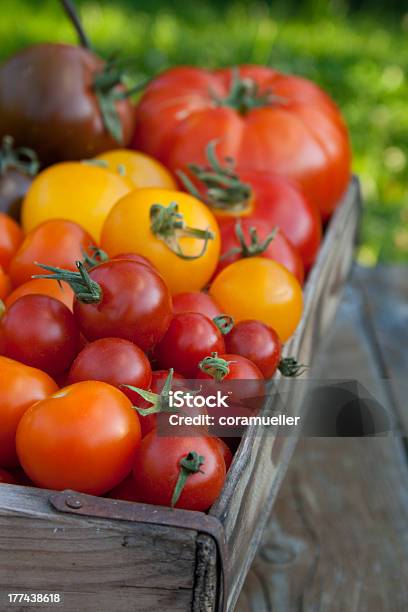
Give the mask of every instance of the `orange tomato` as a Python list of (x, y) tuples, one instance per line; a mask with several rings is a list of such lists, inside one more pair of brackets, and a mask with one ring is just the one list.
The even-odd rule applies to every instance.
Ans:
[(5, 300), (5, 299), (9, 294), (11, 290), (11, 282), (9, 277), (5, 272), (1, 265), (0, 266), (0, 300)]
[(13, 286), (18, 286), (30, 280), (33, 275), (45, 273), (35, 262), (60, 267), (71, 270), (76, 270), (75, 261), (83, 259), (83, 253), (88, 250), (94, 244), (90, 235), (79, 225), (71, 221), (58, 219), (54, 219), (45, 222), (29, 232), (10, 263), (9, 273)]
[(143, 255), (157, 268), (173, 294), (189, 291), (197, 291), (204, 287), (211, 277), (217, 265), (220, 248), (219, 227), (213, 214), (206, 205), (187, 193), (166, 189), (146, 188), (132, 191), (115, 205), (107, 218), (102, 231), (101, 246), (112, 258), (120, 253), (134, 252)]
[(294, 332), (301, 318), (303, 306), (302, 291), (298, 281), (288, 270), (278, 263), (272, 260), (260, 257), (253, 257), (239, 260), (223, 269), (213, 282), (210, 288), (210, 294), (220, 306), (223, 311), (229, 314), (237, 321), (248, 319), (255, 319), (261, 321), (276, 330), (282, 342), (286, 341)]
[(17, 223), (10, 217), (4, 213), (0, 213), (0, 264), (7, 272), (11, 259), (19, 247), (23, 239), (23, 232)]
[(30, 367), (0, 355), (0, 467), (13, 468), (17, 466), (18, 462), (15, 445), (15, 439), (17, 427), (24, 413), (30, 406), (57, 391), (57, 386), (50, 376), (40, 370)]
[(152, 157), (141, 152), (124, 149), (116, 149), (102, 153), (95, 158), (106, 162), (109, 170), (113, 172), (121, 174), (122, 178), (126, 181), (131, 189), (150, 187), (177, 189), (177, 183), (167, 168), (157, 160)]
[(72, 489), (82, 492), (97, 495), (104, 494), (122, 481), (130, 472), (141, 437), (139, 419), (129, 399), (120, 391), (106, 382), (88, 381), (71, 385), (55, 393), (50, 397), (38, 402), (27, 411), (21, 420), (17, 431), (16, 442), (19, 460), (25, 472), (34, 483), (42, 487), (59, 490)]
[(105, 169), (79, 162), (65, 162), (51, 166), (42, 172), (35, 178), (24, 199), (22, 209), (22, 224), (25, 231), (30, 231), (44, 221), (51, 219), (68, 219), (79, 224), (97, 241), (104, 221), (112, 206), (124, 195), (129, 191), (129, 185), (122, 177)]
[[(25, 295), (34, 294), (38, 294), (50, 296), (62, 302), (72, 311), (73, 307), (74, 293), (70, 286), (66, 282), (61, 282), (61, 285), (53, 280), (49, 279), (33, 279), (24, 283), (12, 291), (5, 299), (5, 305), (8, 309), (16, 300)], [(0, 276), (0, 286), (1, 284), (1, 274)]]

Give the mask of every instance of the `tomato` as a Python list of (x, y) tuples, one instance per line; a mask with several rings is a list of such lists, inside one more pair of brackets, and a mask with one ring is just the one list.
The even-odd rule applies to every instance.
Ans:
[(246, 257), (260, 256), (269, 258), (281, 264), (293, 274), (302, 285), (304, 277), (304, 267), (298, 252), (279, 229), (275, 228), (270, 231), (263, 223), (247, 218), (233, 223), (222, 224), (220, 229), (221, 233), (221, 255), (216, 274), (231, 263), (241, 258)]
[[(32, 279), (20, 285), (9, 294), (5, 300), (6, 307), (9, 308), (16, 300), (25, 295), (35, 294), (46, 295), (60, 301), (72, 311), (73, 305), (74, 293), (68, 284), (63, 282), (60, 285), (54, 281), (49, 279)], [(37, 266), (37, 272), (39, 270)]]
[(280, 175), (298, 183), (310, 201), (316, 204), (325, 218), (331, 214), (350, 181), (351, 151), (347, 130), (338, 109), (328, 96), (314, 84), (302, 78), (284, 74), (267, 67), (248, 65), (233, 69), (224, 69), (213, 72), (193, 67), (177, 67), (166, 71), (150, 82), (137, 107), (138, 118), (133, 146), (157, 158), (173, 171), (187, 168), (189, 163), (205, 165), (205, 147), (210, 140), (218, 139), (221, 158), (229, 157), (236, 161), (238, 171), (245, 169)]
[(0, 266), (0, 300), (5, 300), (6, 298), (9, 294), (11, 290), (11, 282), (9, 277), (4, 271), (1, 265)]
[(172, 315), (172, 305), (170, 293), (161, 276), (150, 267), (132, 260), (109, 260), (87, 272), (82, 263), (78, 262), (78, 273), (47, 266), (41, 266), (52, 273), (44, 277), (68, 282), (76, 294), (74, 305), (74, 314), (85, 337), (90, 341), (108, 337), (124, 338), (136, 344), (145, 351), (149, 351), (164, 335), (170, 323)]
[[(102, 338), (86, 345), (78, 355), (71, 366), (68, 380), (69, 384), (89, 380), (96, 380), (108, 383), (114, 386), (131, 385), (145, 389), (149, 388), (152, 377), (152, 372), (149, 360), (141, 349), (130, 341), (119, 338)], [(120, 389), (133, 400), (125, 388)]]
[(122, 253), (113, 257), (113, 259), (118, 260), (130, 260), (138, 262), (148, 266), (157, 271), (157, 270), (153, 264), (145, 257), (137, 253)]
[(43, 43), (26, 47), (9, 58), (0, 68), (0, 137), (10, 134), (19, 146), (29, 146), (37, 152), (43, 165), (59, 161), (84, 159), (119, 145), (127, 145), (133, 132), (135, 118), (133, 106), (128, 99), (113, 98), (112, 94), (126, 93), (120, 83), (123, 76), (111, 62), (106, 63), (89, 50), (82, 47), (56, 43)]
[(18, 484), (17, 481), (11, 473), (5, 470), (0, 468), (0, 484)]
[(103, 223), (110, 210), (117, 201), (129, 191), (129, 186), (123, 178), (102, 168), (84, 163), (76, 162), (67, 162), (54, 165), (41, 172), (34, 180), (23, 201), (22, 214), (22, 224), (25, 231), (30, 231), (43, 222), (52, 219), (64, 219), (76, 222), (91, 235), (94, 242), (98, 242)]
[(19, 298), (6, 312), (1, 321), (1, 325), (3, 334), (4, 354), (27, 365), (41, 369), (51, 375), (58, 375), (68, 368), (79, 351), (80, 339), (79, 328), (71, 311), (61, 302), (48, 296), (31, 294)]
[[(132, 401), (133, 405), (137, 407), (141, 426), (142, 438), (146, 436), (151, 431), (157, 427), (157, 421), (158, 417), (163, 411), (162, 405), (157, 404), (158, 409), (157, 412), (152, 412), (148, 414), (142, 414), (141, 410), (148, 410), (153, 407), (153, 403), (143, 399), (139, 393), (130, 389), (122, 389)], [(158, 396), (162, 395), (163, 399), (166, 404), (166, 410), (168, 407), (168, 400), (166, 403), (165, 391), (163, 391), (164, 386), (169, 376), (170, 370), (157, 370), (152, 372), (152, 378), (150, 388), (150, 392)], [(172, 370), (170, 380), (169, 391), (182, 390), (184, 387), (183, 383), (185, 378)]]
[(115, 387), (99, 381), (75, 383), (55, 393), (48, 398), (38, 402), (25, 413), (18, 427), (16, 439), (17, 452), (22, 467), (32, 481), (40, 487), (59, 490), (70, 489), (89, 494), (100, 495), (110, 490), (125, 478), (131, 470), (136, 450), (140, 442), (140, 427), (138, 418), (127, 397)]
[(133, 191), (118, 202), (109, 214), (103, 227), (101, 243), (102, 248), (112, 257), (122, 252), (135, 252), (147, 257), (156, 267), (165, 280), (173, 294), (188, 291), (200, 290), (210, 279), (216, 267), (220, 248), (219, 229), (213, 214), (204, 204), (189, 194), (172, 190), (147, 188)]
[(187, 378), (194, 378), (200, 361), (213, 352), (225, 353), (225, 346), (223, 336), (215, 323), (200, 313), (189, 312), (175, 314), (165, 335), (155, 348), (154, 355), (160, 368), (168, 369), (173, 368)]
[(23, 239), (23, 232), (17, 223), (10, 217), (4, 213), (0, 213), (0, 265), (7, 271), (12, 258), (18, 249)]
[(15, 437), (18, 424), (24, 413), (30, 406), (57, 391), (57, 385), (46, 373), (0, 355), (0, 420), (1, 424), (0, 431), (0, 467), (13, 468), (18, 465), (18, 461), (15, 446)]
[(282, 344), (276, 331), (260, 321), (254, 320), (245, 320), (237, 323), (225, 337), (226, 350), (230, 353), (234, 353), (245, 357), (253, 362), (261, 371), (266, 379), (273, 376), (278, 368), (281, 358), (281, 352)]
[(261, 321), (276, 330), (281, 341), (285, 342), (294, 332), (301, 318), (303, 306), (303, 301), (301, 288), (296, 278), (282, 266), (275, 261), (259, 257), (253, 257), (240, 260), (223, 269), (211, 284), (210, 293), (225, 312), (229, 313), (235, 321), (239, 321), (250, 318), (254, 318)]
[(215, 437), (214, 440), (217, 444), (223, 456), (227, 472), (232, 462), (233, 458), (233, 457), (232, 453), (230, 449), (227, 445), (221, 438)]
[(196, 291), (198, 292), (187, 292), (178, 294), (173, 297), (173, 310), (175, 313), (190, 312), (197, 312), (207, 316), (210, 320), (222, 314), (220, 309), (212, 297), (206, 293)]
[(76, 223), (66, 220), (55, 219), (44, 222), (28, 233), (23, 242), (11, 261), (9, 271), (13, 284), (17, 286), (31, 280), (32, 276), (40, 272), (36, 262), (75, 270), (75, 261), (83, 259), (83, 254), (89, 251), (93, 244), (91, 236)]
[(13, 139), (9, 136), (4, 136), (0, 150), (0, 211), (8, 214), (18, 221), (19, 220), (22, 200), (32, 182), (34, 175), (38, 172), (39, 166), (38, 160), (35, 152), (25, 147), (16, 149), (13, 146)]
[[(322, 231), (320, 214), (316, 206), (309, 201), (296, 185), (287, 179), (268, 173), (251, 170), (240, 170), (238, 175), (230, 159), (223, 162), (218, 159), (215, 147), (217, 143), (213, 141), (208, 143), (206, 150), (209, 165), (201, 167), (195, 164), (189, 164), (189, 176), (183, 172), (179, 173), (181, 181), (186, 189), (206, 203), (213, 211), (223, 231), (224, 225), (226, 232), (232, 234), (237, 219), (241, 219), (247, 228), (254, 226), (266, 236), (277, 226), (283, 232), (297, 250), (306, 269), (310, 268), (316, 257), (320, 244)], [(222, 235), (222, 241), (225, 236), (225, 231)]]
[(141, 502), (200, 511), (205, 511), (211, 506), (220, 494), (225, 478), (226, 470), (222, 452), (213, 438), (203, 436), (191, 437), (162, 437), (153, 431), (143, 439), (137, 452), (133, 472), (137, 489)]
[(152, 157), (140, 152), (133, 151), (128, 149), (115, 149), (115, 150), (104, 152), (95, 158), (107, 163), (106, 164), (110, 171), (121, 174), (131, 189), (150, 187), (156, 187), (168, 189), (177, 189), (177, 183), (165, 166)]
[(107, 495), (107, 497), (120, 500), (136, 502), (140, 500), (136, 489), (136, 484), (133, 477), (133, 472), (120, 483), (110, 491)]

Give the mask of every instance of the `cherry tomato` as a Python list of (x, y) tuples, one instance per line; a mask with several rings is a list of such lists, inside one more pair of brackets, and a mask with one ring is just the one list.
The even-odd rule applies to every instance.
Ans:
[(110, 151), (106, 151), (95, 158), (107, 163), (109, 170), (116, 173), (120, 173), (131, 189), (138, 189), (148, 187), (155, 187), (169, 189), (177, 189), (177, 183), (167, 168), (154, 158), (141, 152), (133, 151), (129, 149), (117, 149)]
[(218, 225), (213, 214), (203, 203), (192, 196), (183, 192), (166, 189), (147, 188), (133, 191), (115, 205), (105, 222), (103, 229), (101, 243), (102, 248), (112, 257), (121, 252), (137, 252), (148, 258), (156, 267), (168, 285), (173, 294), (188, 291), (199, 290), (205, 286), (216, 268), (220, 248), (219, 231)]
[(74, 302), (74, 314), (85, 337), (90, 341), (108, 337), (124, 338), (136, 344), (145, 351), (150, 350), (163, 337), (170, 323), (172, 315), (172, 303), (169, 291), (160, 275), (153, 269), (143, 264), (129, 260), (110, 260), (94, 268), (88, 273), (80, 262), (76, 273), (47, 266), (44, 268), (52, 272), (46, 277), (63, 280), (70, 284), (77, 296)]
[(282, 266), (276, 262), (265, 258), (255, 257), (239, 260), (225, 268), (215, 279), (210, 288), (210, 293), (225, 312), (229, 313), (235, 321), (239, 321), (250, 318), (254, 318), (263, 322), (276, 330), (282, 342), (286, 341), (294, 332), (301, 318), (303, 306), (303, 301), (301, 288), (296, 278)]
[(129, 260), (138, 262), (148, 266), (157, 271), (156, 267), (145, 257), (144, 256), (137, 253), (122, 253), (113, 257), (112, 259), (117, 260)]
[(6, 214), (0, 212), (0, 265), (7, 271), (12, 258), (18, 249), (23, 239), (23, 232), (17, 223), (10, 217)]
[(5, 470), (0, 468), (0, 484), (18, 484), (17, 481), (11, 473)]
[(43, 222), (52, 219), (64, 219), (76, 222), (92, 236), (94, 242), (98, 242), (103, 224), (110, 210), (117, 201), (129, 191), (129, 187), (123, 178), (102, 168), (78, 162), (66, 162), (53, 165), (40, 173), (34, 180), (25, 197), (22, 209), (22, 223), (25, 231), (29, 232)]
[(68, 220), (54, 219), (45, 222), (33, 229), (25, 238), (10, 263), (9, 273), (14, 286), (18, 286), (32, 279), (32, 276), (41, 272), (35, 262), (39, 262), (54, 266), (75, 270), (75, 260), (82, 260), (83, 254), (89, 251), (93, 244), (91, 236), (77, 224)]
[(11, 291), (11, 282), (9, 276), (6, 274), (1, 265), (0, 266), (0, 300), (5, 300), (10, 293)]
[(255, 256), (265, 257), (278, 262), (291, 272), (298, 280), (301, 285), (304, 279), (304, 266), (299, 254), (283, 233), (277, 228), (270, 230), (264, 223), (248, 218), (235, 222), (223, 223), (220, 228), (221, 236), (221, 254), (216, 273), (217, 274), (225, 267), (241, 258)]
[[(149, 360), (141, 349), (130, 341), (119, 338), (102, 338), (86, 345), (75, 359), (71, 367), (68, 379), (68, 384), (89, 380), (95, 380), (105, 382), (119, 388), (123, 385), (130, 385), (145, 389), (149, 388), (152, 377), (152, 372)], [(120, 389), (132, 400), (125, 387)]]
[[(137, 452), (133, 472), (138, 493), (142, 502), (200, 511), (205, 511), (212, 505), (219, 495), (225, 480), (226, 468), (222, 453), (217, 442), (212, 438), (203, 436), (191, 437), (162, 437), (153, 431), (143, 439)], [(180, 472), (185, 473), (185, 481), (177, 500), (175, 492), (176, 486), (180, 479)]]
[(213, 352), (225, 353), (225, 346), (223, 336), (215, 323), (202, 314), (190, 312), (175, 314), (165, 335), (157, 345), (154, 352), (159, 367), (166, 369), (173, 367), (187, 378), (194, 378), (200, 361), (205, 357)]
[(41, 487), (58, 490), (69, 489), (96, 495), (104, 494), (118, 484), (129, 474), (140, 439), (140, 427), (138, 418), (127, 397), (115, 387), (99, 381), (79, 383), (66, 387), (32, 406), (24, 415), (19, 424), (16, 439), (18, 457), (24, 470), (34, 483)]
[(0, 467), (11, 468), (17, 467), (18, 461), (15, 446), (15, 437), (18, 424), (26, 410), (33, 404), (57, 391), (57, 385), (46, 373), (0, 355), (0, 420), (1, 424), (0, 431)]
[(173, 309), (174, 313), (191, 312), (197, 312), (206, 316), (211, 320), (222, 314), (220, 309), (212, 297), (208, 293), (198, 292), (187, 292), (178, 294), (173, 297)]
[(214, 440), (217, 444), (223, 456), (226, 468), (227, 472), (233, 460), (233, 456), (231, 451), (227, 444), (221, 438), (215, 437)]
[(72, 312), (61, 302), (48, 296), (31, 294), (19, 298), (6, 312), (1, 322), (3, 332), (4, 352), (5, 356), (19, 361), (27, 365), (41, 369), (51, 375), (58, 375), (68, 368), (79, 351), (80, 341), (80, 335), (78, 326)]
[(106, 496), (110, 498), (126, 501), (137, 502), (139, 501), (138, 493), (136, 488), (136, 484), (133, 477), (133, 473), (131, 473), (120, 483), (110, 491)]
[(234, 353), (242, 356), (252, 361), (261, 371), (266, 379), (273, 376), (278, 368), (281, 357), (281, 342), (276, 331), (260, 321), (254, 320), (245, 320), (236, 323), (232, 329), (224, 338), (227, 352)]
[(26, 47), (10, 57), (0, 68), (0, 137), (10, 133), (19, 145), (29, 146), (36, 150), (43, 164), (48, 164), (63, 160), (84, 159), (121, 144), (127, 145), (133, 133), (135, 118), (134, 108), (129, 99), (112, 97), (126, 92), (120, 82), (124, 74), (110, 62), (105, 62), (91, 51), (81, 46), (56, 43), (41, 43)]
[[(5, 300), (6, 307), (9, 308), (16, 300), (25, 295), (35, 294), (46, 295), (60, 301), (72, 311), (73, 307), (74, 293), (71, 288), (67, 283), (61, 282), (61, 285), (50, 279), (32, 279), (20, 285), (9, 294)], [(39, 270), (37, 266), (37, 274)]]

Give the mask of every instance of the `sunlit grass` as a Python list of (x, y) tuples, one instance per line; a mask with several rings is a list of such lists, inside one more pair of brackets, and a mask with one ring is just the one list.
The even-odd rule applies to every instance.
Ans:
[[(408, 46), (406, 42), (408, 18), (384, 20), (360, 13), (352, 16), (323, 14), (319, 17), (286, 17), (281, 5), (270, 13), (265, 3), (237, 1), (221, 3), (148, 0), (84, 0), (78, 3), (85, 26), (97, 50), (107, 55), (113, 52), (132, 58), (131, 66), (137, 80), (173, 64), (188, 63), (212, 67), (250, 61), (271, 64), (283, 70), (295, 72), (315, 80), (331, 94), (341, 107), (350, 128), (354, 151), (354, 169), (360, 176), (366, 206), (359, 257), (363, 264), (372, 265), (379, 261), (408, 261)], [(56, 0), (3, 0), (0, 28), (0, 57), (4, 57), (25, 44), (46, 40), (74, 42), (75, 36), (70, 25), (64, 17)]]

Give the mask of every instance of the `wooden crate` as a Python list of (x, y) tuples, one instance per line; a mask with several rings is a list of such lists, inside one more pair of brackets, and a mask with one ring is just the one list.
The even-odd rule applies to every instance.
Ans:
[[(171, 612), (192, 612), (232, 611), (258, 545), (272, 506), (296, 443), (296, 436), (278, 436), (278, 431), (254, 426), (247, 429), (236, 454), (221, 495), (208, 514), (179, 510), (99, 498), (71, 492), (56, 492), (9, 485), (0, 486), (0, 610), (16, 610), (16, 605), (8, 606), (7, 593), (61, 593), (63, 600), (59, 608), (68, 612), (89, 611), (106, 612), (155, 611), (162, 609)], [(330, 223), (316, 263), (305, 287), (305, 308), (301, 325), (285, 349), (286, 355), (294, 355), (304, 363), (311, 364), (318, 343), (333, 319), (351, 265), (360, 209), (359, 181), (353, 179), (345, 196)], [(277, 391), (286, 393), (286, 414), (300, 416), (306, 385), (293, 384), (283, 378), (276, 381)], [(24, 610), (38, 609), (38, 605), (25, 605)]]

